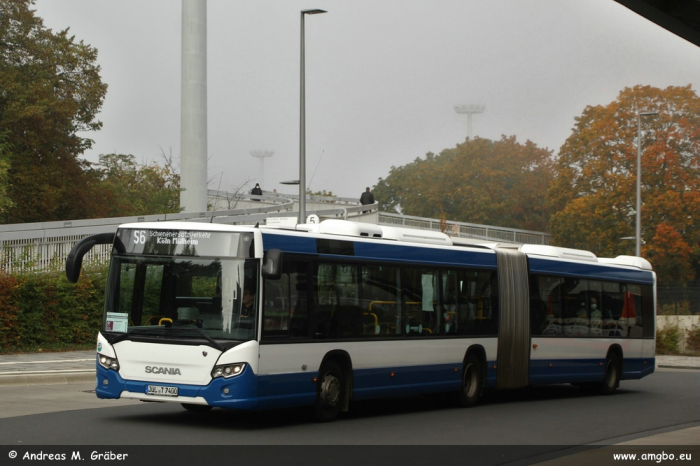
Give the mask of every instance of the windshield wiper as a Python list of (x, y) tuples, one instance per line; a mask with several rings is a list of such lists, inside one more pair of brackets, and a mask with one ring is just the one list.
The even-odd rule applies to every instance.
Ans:
[(210, 343), (212, 347), (219, 350), (219, 351), (223, 352), (227, 349), (218, 343), (218, 342), (205, 334), (196, 328), (188, 327), (187, 328), (183, 327), (165, 327), (168, 329), (168, 333), (175, 331), (192, 331), (198, 334)]
[(152, 329), (133, 329), (112, 338), (110, 341), (111, 344), (115, 344), (119, 342), (127, 339), (133, 335), (163, 335), (166, 333), (157, 328)]
[(110, 344), (115, 344), (121, 341), (129, 339), (132, 335), (142, 335), (146, 336), (151, 335), (165, 336), (180, 331), (189, 331), (194, 332), (204, 339), (214, 348), (220, 351), (224, 352), (227, 348), (208, 336), (197, 328), (191, 327), (176, 327), (169, 325), (164, 326), (159, 326), (155, 328), (136, 328), (120, 334), (110, 339)]

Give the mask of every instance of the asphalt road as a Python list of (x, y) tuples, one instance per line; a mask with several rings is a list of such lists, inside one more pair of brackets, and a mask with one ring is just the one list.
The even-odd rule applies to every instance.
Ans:
[(655, 374), (639, 381), (625, 381), (614, 396), (589, 396), (568, 385), (535, 387), (527, 391), (487, 393), (479, 406), (469, 409), (455, 408), (449, 401), (439, 396), (370, 401), (351, 404), (351, 411), (335, 422), (324, 424), (312, 422), (307, 409), (261, 412), (236, 412), (217, 409), (201, 414), (186, 411), (176, 404), (146, 403), (128, 400), (98, 400), (93, 393), (94, 383), (75, 381), (47, 383), (24, 385), (24, 376), (15, 379), (20, 385), (0, 385), (0, 464), (19, 464), (32, 455), (63, 455), (63, 464), (84, 464), (95, 461), (135, 465), (167, 464), (171, 466), (214, 463), (287, 466), (321, 464), (364, 466), (411, 465), (510, 465), (571, 466), (621, 464), (614, 456), (623, 453), (665, 455), (693, 455), (694, 461), (672, 462), (679, 466), (700, 464), (700, 369), (658, 369)]
[(145, 403), (123, 400), (99, 400), (94, 397), (91, 384), (0, 387), (0, 398), (10, 416), (0, 419), (0, 443), (7, 445), (103, 445), (108, 431), (109, 443), (120, 445), (474, 445), (575, 445), (610, 444), (672, 430), (700, 425), (700, 371), (660, 369), (653, 375), (639, 381), (624, 381), (617, 394), (610, 396), (589, 396), (568, 385), (535, 387), (523, 392), (488, 392), (479, 406), (469, 409), (454, 408), (450, 401), (439, 396), (370, 401), (352, 404), (351, 411), (334, 423), (315, 424), (304, 409), (263, 412), (237, 412), (218, 409), (202, 414), (187, 412), (177, 404)]

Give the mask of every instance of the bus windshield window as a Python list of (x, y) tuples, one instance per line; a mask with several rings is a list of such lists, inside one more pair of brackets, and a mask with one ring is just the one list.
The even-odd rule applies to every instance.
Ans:
[(256, 338), (258, 271), (255, 260), (153, 257), (132, 256), (114, 256), (110, 271), (103, 331), (120, 333), (168, 328), (188, 328), (197, 329), (191, 336), (202, 335), (212, 339), (248, 340)]

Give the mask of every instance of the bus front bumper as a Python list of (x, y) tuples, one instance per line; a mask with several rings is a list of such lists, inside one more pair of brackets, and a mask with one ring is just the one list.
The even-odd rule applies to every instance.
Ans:
[[(169, 402), (189, 404), (210, 405), (208, 406), (236, 409), (256, 409), (258, 404), (256, 378), (249, 366), (239, 375), (227, 379), (222, 377), (214, 379), (208, 384), (203, 386), (172, 383), (127, 380), (123, 379), (117, 371), (105, 369), (98, 364), (96, 372), (97, 383), (95, 391), (98, 398), (105, 399), (117, 399), (121, 398), (134, 399), (150, 402)], [(155, 395), (148, 394), (148, 386), (170, 387), (177, 388), (177, 396)]]

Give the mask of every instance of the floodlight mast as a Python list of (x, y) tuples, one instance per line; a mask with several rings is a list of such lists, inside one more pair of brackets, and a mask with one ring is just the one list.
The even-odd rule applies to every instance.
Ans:
[(300, 28), (300, 169), (299, 192), (299, 210), (298, 223), (305, 223), (306, 219), (306, 194), (305, 151), (306, 147), (305, 136), (305, 22), (304, 20), (306, 15), (314, 15), (326, 13), (327, 11), (319, 9), (307, 9), (300, 12), (301, 21)]
[(456, 113), (461, 114), (467, 114), (467, 136), (470, 140), (472, 137), (472, 116), (475, 114), (479, 114), (485, 112), (485, 106), (481, 105), (458, 105), (454, 107)]
[(256, 150), (258, 151), (251, 151), (251, 155), (260, 159), (260, 183), (261, 187), (265, 186), (264, 181), (264, 159), (270, 157), (274, 156), (274, 151)]

